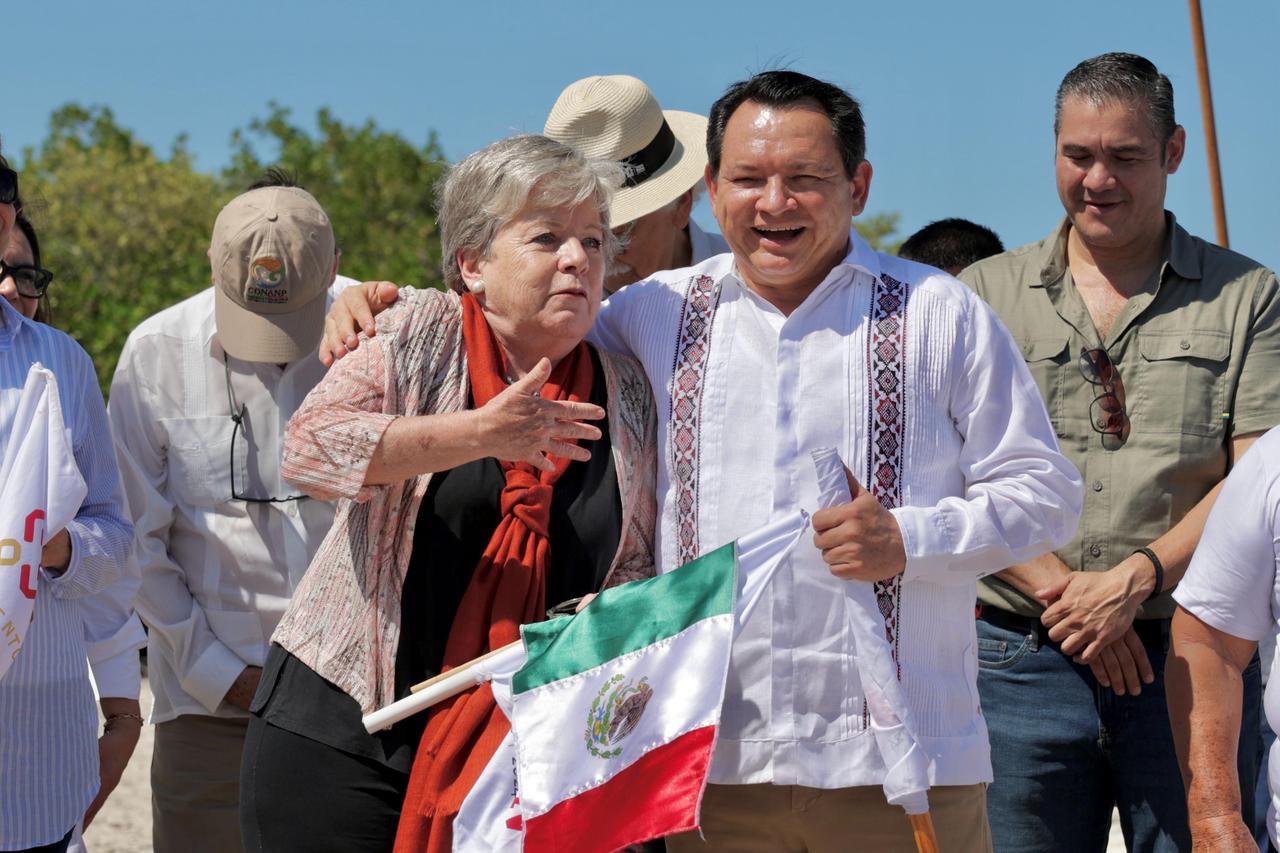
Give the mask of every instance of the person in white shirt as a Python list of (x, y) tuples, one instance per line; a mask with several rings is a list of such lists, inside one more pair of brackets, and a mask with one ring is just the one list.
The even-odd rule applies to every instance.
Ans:
[[(140, 684), (140, 662), (138, 652), (147, 639), (132, 605), (139, 582), (136, 572), (125, 573), (97, 593), (80, 600), (86, 654), (105, 724), (98, 741), (100, 786), (84, 815), (83, 825), (88, 826), (118, 783), (137, 745), (143, 720), (139, 704)], [(0, 280), (0, 295), (25, 318), (40, 323), (49, 321), (45, 297), (54, 274), (42, 266), (40, 242), (33, 223), (19, 212), (7, 249), (0, 258), (4, 268)], [(81, 850), (78, 833), (73, 838), (69, 850)]]
[[(38, 588), (31, 620), (21, 651), (0, 680), (0, 850), (65, 851), (73, 830), (100, 791), (113, 785), (108, 772), (100, 775), (97, 714), (86, 666), (86, 647), (118, 640), (128, 645), (120, 622), (128, 618), (128, 605), (90, 610), (88, 602), (103, 604), (104, 589), (119, 588), (130, 598), (134, 580), (126, 559), (132, 535), (108, 438), (107, 416), (91, 359), (69, 336), (31, 318), (49, 278), (40, 267), (33, 234), (14, 227), (21, 210), (17, 175), (0, 156), (0, 246), (7, 247), (0, 259), (0, 459), (12, 434), (29, 371), (37, 362), (55, 375), (63, 417), (77, 468), (88, 490), (74, 519), (63, 529), (42, 534)], [(104, 756), (118, 757), (121, 770), (138, 737), (131, 721), (109, 722), (108, 727), (120, 726), (105, 745)], [(104, 698), (107, 713), (128, 713), (128, 700), (123, 709)], [(15, 559), (12, 547), (4, 547), (6, 568)], [(133, 651), (133, 678), (137, 681), (137, 651)], [(116, 682), (126, 697), (131, 686)], [(136, 709), (136, 686), (131, 694)]]
[[(874, 581), (906, 696), (931, 762), (930, 806), (944, 851), (990, 851), (984, 785), (992, 779), (987, 733), (977, 701), (974, 604), (977, 578), (1070, 540), (1078, 522), (1083, 493), (1080, 475), (1061, 454), (1042, 400), (1014, 342), (989, 307), (961, 283), (933, 268), (873, 251), (849, 226), (866, 205), (873, 170), (865, 158), (865, 131), (858, 102), (837, 87), (795, 72), (773, 70), (732, 86), (711, 110), (706, 181), (716, 217), (733, 251), (690, 268), (665, 272), (615, 293), (600, 309), (591, 339), (641, 360), (657, 398), (659, 419), (659, 568), (669, 571), (786, 513), (820, 505), (811, 450), (835, 446), (865, 489), (849, 504), (815, 513), (816, 547), (796, 549), (735, 641), (717, 745), (701, 813), (702, 832), (667, 839), (669, 851), (846, 851), (852, 838), (867, 851), (915, 850), (909, 823), (880, 790), (886, 772), (868, 723), (842, 587), (845, 580)], [(356, 292), (334, 324), (349, 329)]]
[[(1170, 721), (1188, 798), (1189, 823), (1194, 850), (1255, 850), (1256, 843), (1242, 816), (1237, 754), (1242, 712), (1242, 673), (1263, 641), (1273, 645), (1280, 628), (1280, 456), (1280, 427), (1261, 435), (1247, 453), (1247, 463), (1234, 466), (1212, 508), (1189, 567), (1173, 593), (1178, 606), (1171, 624), (1171, 650), (1165, 670)], [(1280, 759), (1273, 745), (1268, 762), (1271, 794), (1265, 822), (1273, 851), (1280, 842)], [(1280, 728), (1280, 682), (1273, 675), (1264, 690), (1264, 710), (1272, 729)], [(1262, 661), (1268, 671), (1274, 666), (1272, 657)]]
[(339, 260), (330, 220), (315, 199), (280, 173), (270, 173), (264, 182), (230, 202), (216, 218), (210, 252), (214, 286), (144, 321), (127, 339), (113, 380), (109, 410), (126, 496), (135, 523), (135, 555), (143, 577), (136, 607), (149, 627), (149, 676), (155, 700), (150, 719), (156, 726), (152, 768), (153, 841), (156, 852), (241, 850), (238, 810), (240, 759), (250, 704), (261, 675), (269, 638), (334, 517), (333, 505), (304, 498), (279, 477), (285, 423), (325, 371), (314, 356)]

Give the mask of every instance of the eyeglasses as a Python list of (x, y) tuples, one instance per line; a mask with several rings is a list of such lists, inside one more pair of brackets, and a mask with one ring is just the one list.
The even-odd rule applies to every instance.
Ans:
[(228, 399), (231, 413), (230, 417), (233, 423), (233, 430), (230, 448), (230, 463), (229, 468), (232, 498), (248, 503), (264, 504), (277, 503), (285, 503), (307, 499), (308, 495), (300, 494), (283, 497), (268, 497), (264, 498), (250, 497), (243, 494), (238, 490), (235, 479), (235, 458), (236, 440), (247, 412), (247, 408), (236, 403), (233, 392), (229, 364), (224, 352), (224, 366)]
[(7, 167), (0, 166), (0, 204), (16, 204), (19, 196), (18, 181), (18, 176), (17, 172)]
[(54, 277), (52, 272), (37, 266), (29, 265), (12, 265), (0, 260), (0, 281), (9, 276), (13, 278), (17, 292), (25, 298), (36, 299), (42, 298), (45, 294)]
[(1103, 447), (1113, 451), (1124, 445), (1130, 435), (1130, 422), (1126, 412), (1124, 386), (1118, 370), (1103, 347), (1082, 351), (1078, 361), (1079, 369), (1086, 381), (1101, 388), (1102, 393), (1093, 400), (1090, 407), (1090, 423), (1094, 430), (1102, 435)]

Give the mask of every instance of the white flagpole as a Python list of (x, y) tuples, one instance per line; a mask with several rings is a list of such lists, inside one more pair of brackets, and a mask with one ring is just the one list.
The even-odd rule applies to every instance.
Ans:
[(515, 668), (523, 653), (523, 641), (516, 641), (412, 687), (410, 695), (363, 717), (362, 722), (370, 734), (389, 727), (393, 724), (491, 679), (493, 673)]

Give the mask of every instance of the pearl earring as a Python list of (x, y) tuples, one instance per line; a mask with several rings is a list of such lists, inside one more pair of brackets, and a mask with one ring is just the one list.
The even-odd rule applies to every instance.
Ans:
[(485, 284), (482, 279), (478, 279), (468, 285), (470, 292), (477, 295), (482, 294), (485, 290)]

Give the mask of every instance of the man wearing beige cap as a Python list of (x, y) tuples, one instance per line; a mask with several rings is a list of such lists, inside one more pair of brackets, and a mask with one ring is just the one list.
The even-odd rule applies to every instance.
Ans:
[(331, 505), (303, 498), (279, 477), (281, 440), (286, 421), (324, 372), (315, 356), (339, 258), (329, 218), (313, 197), (277, 172), (229, 203), (216, 219), (210, 251), (214, 286), (145, 320), (126, 341), (111, 387), (110, 417), (126, 495), (135, 526), (134, 554), (143, 578), (136, 607), (149, 628), (149, 679), (155, 699), (151, 719), (156, 728), (152, 770), (155, 851), (240, 851), (238, 812), (240, 756), (251, 701), (261, 675), (269, 638), (334, 516)]
[(651, 90), (639, 79), (624, 75), (588, 77), (570, 84), (557, 99), (545, 124), (544, 135), (581, 150), (586, 156), (621, 162), (625, 175), (624, 185), (614, 197), (610, 212), (615, 231), (626, 243), (609, 274), (605, 290), (612, 292), (661, 270), (685, 268), (731, 250), (719, 234), (703, 232), (690, 216), (707, 162), (705, 143), (707, 118), (693, 113), (662, 109)]

